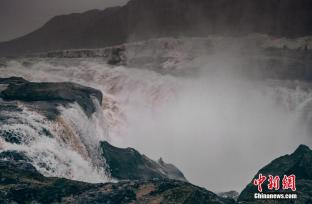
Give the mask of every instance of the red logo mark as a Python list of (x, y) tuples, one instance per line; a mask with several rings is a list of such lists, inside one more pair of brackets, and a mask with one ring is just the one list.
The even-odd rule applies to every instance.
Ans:
[(262, 192), (262, 185), (266, 180), (267, 177), (262, 175), (263, 174), (259, 174), (259, 178), (258, 179), (254, 179), (253, 184), (257, 186), (258, 186), (258, 191), (261, 192)]
[(296, 176), (294, 175), (286, 176), (285, 174), (282, 182), (282, 185), (284, 190), (291, 189), (292, 191), (296, 191)]
[(269, 180), (268, 178), (269, 183), (268, 185), (268, 189), (271, 190), (276, 189), (274, 190), (279, 190), (280, 186), (280, 177), (278, 176), (273, 177), (272, 175), (269, 175)]
[[(282, 181), (282, 189), (285, 190), (291, 189), (292, 191), (296, 191), (296, 176), (294, 175), (286, 176), (285, 174)], [(268, 184), (267, 186), (268, 190), (276, 190), (276, 191), (280, 189), (280, 178), (281, 177), (277, 176), (268, 175)], [(267, 177), (261, 174), (259, 174), (258, 179), (254, 179), (253, 181), (253, 185), (257, 186), (259, 192), (262, 192), (262, 185), (267, 179)]]

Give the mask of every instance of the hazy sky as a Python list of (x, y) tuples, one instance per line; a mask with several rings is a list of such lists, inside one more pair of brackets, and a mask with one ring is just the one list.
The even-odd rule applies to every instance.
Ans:
[(54, 16), (62, 14), (66, 14), (76, 12), (81, 12), (92, 9), (103, 9), (107, 7), (125, 4), (129, 0), (0, 0), (0, 41), (6, 41), (14, 38), (19, 37), (32, 31), (38, 28)]

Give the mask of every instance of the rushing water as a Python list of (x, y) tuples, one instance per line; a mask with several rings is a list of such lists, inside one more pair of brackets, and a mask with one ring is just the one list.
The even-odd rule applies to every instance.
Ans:
[[(24, 151), (34, 164), (44, 175), (63, 177), (92, 182), (106, 181), (109, 179), (104, 170), (100, 168), (102, 163), (98, 148), (99, 141), (107, 140), (118, 146), (133, 146), (154, 159), (161, 157), (179, 167), (190, 181), (206, 187), (211, 190), (221, 191), (234, 189), (240, 190), (261, 167), (276, 157), (291, 152), (301, 143), (311, 145), (307, 125), (310, 121), (306, 110), (310, 107), (312, 91), (308, 88), (302, 88), (300, 83), (290, 82), (294, 86), (289, 86), (281, 81), (252, 81), (242, 77), (234, 76), (225, 72), (212, 74), (204, 69), (199, 75), (190, 77), (178, 77), (147, 70), (123, 67), (111, 67), (99, 61), (87, 59), (39, 59), (35, 59), (28, 63), (15, 60), (7, 62), (6, 66), (0, 67), (1, 77), (20, 76), (32, 81), (70, 81), (100, 89), (104, 94), (103, 104), (90, 119), (85, 116), (79, 106), (74, 104), (69, 108), (60, 108), (62, 113), (58, 121), (52, 123), (38, 114), (21, 107), (22, 111), (11, 117), (19, 121), (1, 125), (1, 130), (13, 131), (25, 139), (21, 145), (11, 144), (0, 141), (0, 149)], [(43, 129), (49, 130), (54, 136), (53, 138), (39, 136)], [(211, 65), (226, 66), (215, 63)]]
[(4, 119), (0, 124), (0, 134), (3, 136), (9, 134), (11, 139), (15, 139), (16, 142), (11, 143), (0, 140), (0, 150), (5, 151), (16, 151), (21, 152), (27, 156), (35, 167), (42, 173), (47, 176), (63, 177), (78, 180), (92, 182), (102, 182), (110, 180), (105, 171), (105, 161), (98, 155), (99, 141), (105, 140), (105, 134), (96, 131), (103, 129), (95, 126), (100, 121), (99, 117), (94, 115), (90, 120), (77, 103), (68, 108), (60, 107), (61, 114), (56, 121), (49, 120), (42, 115), (29, 109), (23, 105), (17, 104), (17, 110), (15, 111), (4, 109), (0, 111), (1, 118)]

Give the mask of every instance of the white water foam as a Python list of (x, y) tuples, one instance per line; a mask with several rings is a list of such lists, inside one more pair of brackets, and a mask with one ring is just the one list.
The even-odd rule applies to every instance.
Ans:
[(77, 104), (73, 104), (72, 107), (67, 109), (61, 108), (62, 114), (56, 122), (48, 120), (43, 116), (36, 112), (32, 111), (21, 105), (17, 107), (22, 111), (1, 111), (1, 117), (9, 118), (5, 122), (0, 124), (0, 129), (3, 134), (15, 135), (18, 142), (11, 143), (6, 142), (2, 139), (0, 143), (0, 152), (9, 151), (14, 151), (21, 152), (27, 156), (35, 167), (45, 176), (60, 177), (88, 182), (92, 182), (96, 183), (110, 181), (109, 176), (106, 172), (105, 160), (100, 160), (99, 140), (105, 140), (105, 134), (101, 134), (101, 138), (94, 137), (95, 133), (96, 115), (91, 119), (87, 118), (81, 108)]

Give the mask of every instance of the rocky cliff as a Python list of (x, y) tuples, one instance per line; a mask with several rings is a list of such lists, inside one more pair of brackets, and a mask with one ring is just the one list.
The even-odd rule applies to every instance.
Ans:
[(73, 14), (54, 17), (41, 28), (23, 37), (8, 42), (0, 43), (0, 55), (4, 56), (63, 49), (104, 47), (110, 45), (114, 45), (134, 40), (140, 40), (168, 36), (174, 37), (181, 36), (206, 36), (210, 34), (231, 35), (242, 35), (255, 32), (268, 34), (276, 36), (282, 36), (293, 37), (311, 35), (312, 31), (311, 11), (312, 7), (312, 2), (308, 0), (193, 0), (131, 0), (125, 6), (110, 8), (102, 11), (96, 10), (89, 11), (81, 14)]
[(131, 148), (123, 149), (115, 147), (106, 142), (102, 142), (101, 145), (102, 151), (110, 170), (111, 175), (115, 178), (123, 180), (125, 179), (136, 180), (144, 180), (154, 178), (162, 179), (166, 178), (184, 181), (186, 180), (182, 172), (171, 164), (167, 164), (161, 159), (157, 162), (150, 159), (144, 155), (142, 155), (136, 150)]

